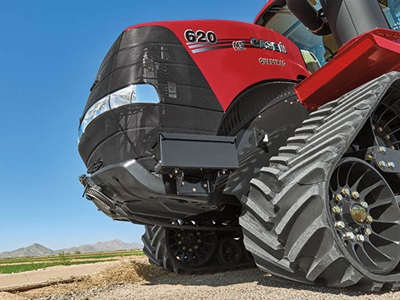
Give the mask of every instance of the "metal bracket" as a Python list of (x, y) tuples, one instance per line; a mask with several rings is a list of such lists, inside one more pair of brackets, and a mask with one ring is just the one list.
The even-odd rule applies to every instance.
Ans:
[(383, 172), (388, 173), (400, 173), (400, 151), (391, 149), (383, 146), (375, 146), (369, 148), (367, 152), (365, 157), (366, 161), (370, 162), (374, 164), (376, 168)]

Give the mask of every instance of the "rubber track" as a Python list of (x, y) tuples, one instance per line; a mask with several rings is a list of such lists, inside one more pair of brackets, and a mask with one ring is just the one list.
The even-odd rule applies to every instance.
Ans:
[(320, 284), (335, 287), (347, 287), (352, 286), (369, 291), (398, 290), (400, 286), (400, 274), (380, 275), (370, 273), (350, 257), (346, 257), (344, 247), (337, 241), (337, 237), (331, 223), (328, 205), (328, 195), (329, 179), (335, 166), (386, 92), (391, 83), (400, 78), (400, 73), (394, 72), (382, 76), (321, 107), (310, 116), (288, 141), (286, 146), (280, 148), (278, 156), (271, 158), (269, 167), (263, 167), (257, 177), (252, 180), (249, 195), (242, 197), (243, 210), (239, 220), (243, 230), (245, 247), (252, 253), (259, 268), (277, 276), (309, 284)]

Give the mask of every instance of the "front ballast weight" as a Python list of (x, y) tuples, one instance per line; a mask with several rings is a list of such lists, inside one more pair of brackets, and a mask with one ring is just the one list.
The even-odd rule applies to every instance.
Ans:
[(176, 180), (176, 189), (177, 195), (207, 195), (213, 193), (220, 182), (227, 178), (230, 173), (238, 168), (238, 158), (236, 148), (236, 138), (219, 136), (185, 134), (165, 133), (161, 133), (157, 145), (153, 147), (156, 157), (160, 157), (160, 161), (155, 168), (155, 172), (161, 174), (166, 175)]
[[(256, 264), (262, 269), (277, 276), (309, 284), (322, 284), (333, 287), (347, 287), (352, 286), (369, 291), (396, 290), (400, 289), (400, 211), (399, 207), (400, 179), (396, 166), (400, 160), (400, 156), (397, 146), (399, 139), (396, 132), (400, 125), (397, 121), (400, 113), (396, 103), (400, 100), (400, 72), (390, 72), (321, 107), (310, 116), (288, 141), (286, 146), (280, 148), (278, 156), (271, 158), (269, 167), (263, 167), (257, 177), (251, 180), (251, 187), (248, 195), (242, 198), (243, 210), (239, 221), (243, 229), (245, 247), (253, 254)], [(383, 156), (386, 156), (386, 168), (382, 167)], [(388, 162), (394, 163), (393, 167), (387, 167)], [(391, 132), (382, 134), (386, 130)]]
[(230, 173), (239, 167), (235, 141), (235, 137), (228, 137), (207, 135), (161, 133), (158, 140), (150, 150), (152, 155), (158, 162), (154, 168), (149, 170), (137, 160), (133, 159), (120, 163), (103, 167), (89, 176), (84, 175), (79, 179), (85, 187), (85, 192), (87, 199), (91, 200), (102, 212), (116, 220), (123, 220), (135, 223), (171, 227), (171, 221), (216, 210), (223, 205), (221, 194), (222, 188)]

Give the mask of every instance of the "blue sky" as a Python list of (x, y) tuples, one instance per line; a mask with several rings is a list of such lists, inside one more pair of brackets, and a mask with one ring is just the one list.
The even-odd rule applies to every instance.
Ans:
[(1, 101), (0, 136), (0, 252), (27, 246), (35, 242), (56, 249), (118, 238), (127, 242), (140, 242), (143, 226), (113, 221), (98, 211), (92, 203), (81, 197), (83, 188), (78, 181), (78, 176), (86, 172), (77, 150), (78, 121), (87, 98), (98, 67), (110, 46), (124, 28), (139, 23), (151, 21), (193, 19), (227, 19), (251, 22), (266, 2), (261, 0), (247, 1), (146, 1), (75, 1), (22, 0), (3, 2), (0, 12), (1, 41), (0, 46), (0, 97)]

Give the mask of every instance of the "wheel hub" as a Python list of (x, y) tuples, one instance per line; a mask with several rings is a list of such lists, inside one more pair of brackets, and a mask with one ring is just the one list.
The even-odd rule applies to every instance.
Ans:
[(394, 195), (391, 189), (381, 174), (370, 165), (363, 161), (355, 158), (345, 158), (340, 161), (332, 175), (330, 182), (330, 208), (332, 220), (338, 237), (349, 254), (365, 268), (372, 273), (388, 274), (398, 266), (400, 259), (400, 210)]
[(366, 220), (368, 215), (366, 209), (359, 205), (355, 205), (351, 210), (351, 215), (356, 222), (360, 223), (364, 223)]

